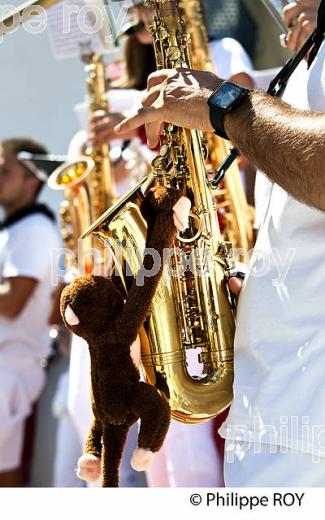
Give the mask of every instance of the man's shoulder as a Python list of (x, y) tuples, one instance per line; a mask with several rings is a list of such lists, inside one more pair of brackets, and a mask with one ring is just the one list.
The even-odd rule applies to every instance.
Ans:
[(9, 232), (10, 230), (19, 231), (24, 230), (24, 233), (28, 227), (29, 228), (37, 227), (40, 229), (47, 229), (51, 231), (55, 232), (56, 228), (55, 227), (55, 222), (45, 215), (41, 213), (34, 213), (26, 216), (20, 220), (14, 223), (9, 228)]
[(56, 227), (55, 222), (45, 215), (40, 213), (29, 215), (15, 223), (8, 228), (9, 241), (14, 240), (12, 241), (18, 240), (23, 236), (26, 241), (26, 236), (33, 244), (36, 241), (45, 241), (44, 246), (49, 243), (58, 242), (59, 240), (58, 231)]

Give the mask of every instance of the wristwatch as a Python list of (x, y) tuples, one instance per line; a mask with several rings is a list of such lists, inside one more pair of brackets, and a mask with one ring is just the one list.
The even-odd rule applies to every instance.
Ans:
[(216, 134), (225, 139), (229, 139), (224, 128), (224, 115), (229, 112), (240, 103), (240, 102), (250, 91), (250, 90), (235, 83), (224, 81), (221, 85), (210, 97), (208, 100), (208, 104), (210, 108), (210, 120)]

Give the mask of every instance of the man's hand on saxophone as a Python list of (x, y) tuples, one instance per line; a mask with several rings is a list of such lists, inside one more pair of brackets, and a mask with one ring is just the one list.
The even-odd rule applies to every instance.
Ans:
[(118, 134), (131, 131), (145, 123), (149, 147), (153, 148), (157, 146), (162, 128), (164, 123), (172, 123), (181, 127), (213, 132), (213, 128), (210, 122), (207, 100), (210, 96), (221, 84), (223, 81), (210, 72), (194, 71), (187, 69), (179, 69), (175, 70), (160, 70), (150, 75), (148, 79), (148, 91), (142, 102), (143, 107), (138, 110), (137, 114), (126, 119), (114, 129)]
[[(246, 93), (232, 110), (224, 115), (223, 122), (225, 131), (236, 148), (271, 179), (300, 201), (325, 211), (325, 177), (322, 173), (321, 165), (325, 163), (325, 114), (321, 112), (308, 112), (295, 109), (278, 99), (272, 97), (264, 92), (252, 90)], [(207, 132), (213, 132), (214, 128), (210, 119), (208, 100), (212, 93), (222, 85), (222, 80), (210, 72), (180, 69), (176, 70), (162, 70), (150, 75), (148, 82), (148, 92), (143, 101), (143, 107), (134, 115), (125, 119), (115, 129), (117, 134), (128, 132), (144, 124), (146, 125), (148, 143), (150, 147), (156, 147), (164, 122), (171, 123), (184, 128), (195, 129)]]

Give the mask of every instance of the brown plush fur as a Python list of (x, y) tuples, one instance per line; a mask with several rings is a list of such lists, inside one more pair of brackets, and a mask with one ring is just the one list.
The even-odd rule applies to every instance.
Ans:
[[(144, 277), (144, 284), (138, 287), (134, 281), (125, 303), (121, 294), (110, 279), (99, 276), (81, 276), (64, 289), (61, 299), (61, 313), (64, 319), (66, 307), (70, 306), (79, 319), (79, 324), (72, 326), (65, 324), (72, 332), (84, 338), (88, 343), (91, 360), (92, 406), (94, 417), (85, 446), (84, 453), (94, 455), (102, 460), (102, 487), (118, 486), (118, 470), (123, 449), (130, 426), (140, 418), (141, 422), (138, 440), (138, 446), (156, 453), (162, 445), (168, 429), (170, 420), (170, 409), (167, 400), (159, 394), (156, 388), (140, 381), (140, 375), (130, 356), (130, 346), (135, 341), (140, 327), (147, 316), (151, 302), (162, 273), (163, 264), (158, 273), (150, 277)], [(173, 220), (173, 213), (172, 209), (181, 196), (180, 191), (159, 186), (150, 191), (148, 199), (155, 212), (155, 221), (147, 243), (147, 248), (154, 248), (162, 257), (163, 249), (171, 247), (176, 231)], [(145, 255), (142, 268), (149, 270), (153, 264), (152, 255)]]

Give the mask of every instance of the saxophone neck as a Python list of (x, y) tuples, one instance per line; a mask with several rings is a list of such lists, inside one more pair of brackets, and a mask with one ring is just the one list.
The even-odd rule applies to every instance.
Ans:
[(90, 115), (98, 110), (103, 110), (108, 111), (109, 107), (106, 97), (106, 84), (105, 65), (103, 59), (101, 55), (94, 53), (96, 54), (92, 54), (89, 62), (86, 66), (87, 76), (88, 74), (87, 83), (89, 102), (89, 107)]
[(153, 37), (153, 41), (158, 69), (165, 68), (170, 68), (191, 67), (191, 60), (189, 52), (189, 45), (190, 39), (185, 26), (184, 20), (182, 19), (179, 7), (179, 0), (149, 0), (149, 5), (155, 6), (156, 14), (151, 30)]
[(186, 25), (191, 38), (191, 52), (193, 68), (197, 70), (204, 70), (213, 72), (213, 66), (209, 43), (209, 39), (204, 18), (203, 9), (201, 0), (181, 0), (180, 4)]
[[(113, 204), (116, 198), (116, 190), (110, 158), (110, 152), (108, 143), (98, 146), (89, 146), (86, 151), (86, 155), (93, 159), (95, 166), (91, 176), (91, 181), (94, 187), (95, 199), (94, 205), (95, 209), (94, 212), (96, 219), (108, 207)], [(96, 53), (88, 54), (86, 62), (89, 119), (91, 119), (96, 112), (100, 110), (107, 112), (109, 110), (109, 106), (106, 95), (106, 85), (105, 64), (101, 55)]]

